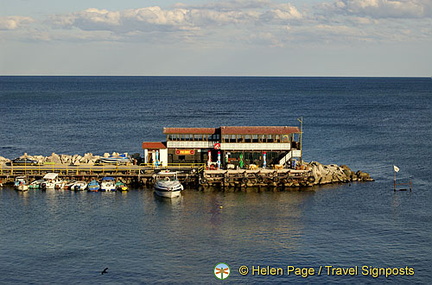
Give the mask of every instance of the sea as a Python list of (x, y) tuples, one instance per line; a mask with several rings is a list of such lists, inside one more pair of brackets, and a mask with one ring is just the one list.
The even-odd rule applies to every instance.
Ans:
[[(278, 126), (299, 126), (302, 117), (304, 160), (330, 164), (347, 165), (354, 171), (360, 170), (370, 174), (374, 182), (335, 184), (304, 189), (250, 188), (241, 190), (210, 188), (186, 188), (179, 199), (160, 199), (145, 187), (133, 189), (126, 193), (98, 193), (31, 190), (22, 194), (7, 186), (0, 188), (0, 284), (277, 284), (282, 283), (305, 284), (430, 284), (432, 280), (432, 78), (268, 77), (92, 77), (0, 76), (0, 156), (13, 159), (26, 153), (30, 155), (72, 154), (125, 152), (142, 154), (141, 142), (164, 141), (163, 127)], [(396, 173), (397, 183), (413, 182), (412, 191), (394, 191), (393, 182)]]

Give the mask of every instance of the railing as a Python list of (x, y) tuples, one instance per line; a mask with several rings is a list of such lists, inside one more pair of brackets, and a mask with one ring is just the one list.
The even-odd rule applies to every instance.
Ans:
[(153, 164), (129, 165), (131, 166), (119, 165), (81, 165), (77, 166), (54, 164), (49, 164), (34, 166), (0, 166), (0, 175), (3, 176), (26, 175), (42, 175), (50, 172), (65, 175), (82, 175), (87, 173), (91, 174), (96, 173), (98, 174), (111, 173), (134, 175), (142, 174), (145, 170), (168, 169), (202, 169), (205, 164), (201, 163), (195, 163), (191, 164), (185, 163), (173, 163), (166, 166), (159, 166), (157, 167)]

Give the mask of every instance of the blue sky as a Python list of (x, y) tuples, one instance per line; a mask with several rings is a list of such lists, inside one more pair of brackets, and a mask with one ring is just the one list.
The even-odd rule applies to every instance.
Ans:
[(432, 0), (302, 0), (285, 1), (275, 0), (236, 0), (232, 1), (190, 0), (181, 1), (163, 0), (157, 1), (123, 0), (85, 0), (66, 1), (52, 0), (0, 0), (0, 75), (184, 75), (319, 76), (432, 76)]

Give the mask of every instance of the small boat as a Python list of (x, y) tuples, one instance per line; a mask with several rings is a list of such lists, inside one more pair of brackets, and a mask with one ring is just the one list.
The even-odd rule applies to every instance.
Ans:
[(67, 190), (72, 190), (72, 187), (76, 181), (74, 180), (67, 180), (69, 181), (65, 181), (64, 188), (62, 189)]
[(115, 187), (117, 191), (128, 191), (128, 188), (125, 183), (124, 183), (120, 181), (118, 181), (117, 183), (116, 181)]
[(85, 190), (88, 184), (84, 181), (74, 181), (76, 182), (72, 185), (70, 190), (77, 191), (84, 191), (84, 188)]
[(126, 155), (128, 154), (121, 154), (117, 156), (105, 157), (103, 157), (99, 159), (99, 163), (103, 163), (120, 165), (124, 164), (125, 165), (131, 163), (131, 159)]
[(14, 184), (15, 189), (21, 191), (28, 191), (29, 187), (27, 184), (26, 177), (24, 176), (20, 176), (16, 177)]
[(46, 180), (40, 179), (39, 180), (35, 180), (30, 183), (29, 185), (29, 189), (38, 189), (40, 188), (40, 184)]
[(100, 191), (115, 191), (116, 189), (115, 183), (115, 179), (112, 177), (104, 177), (101, 182), (100, 189)]
[(170, 198), (179, 197), (181, 194), (181, 192), (184, 188), (182, 184), (180, 182), (177, 177), (177, 172), (163, 171), (162, 171), (155, 175), (155, 179), (154, 190), (156, 194), (162, 197)]
[(58, 177), (58, 173), (47, 173), (43, 178), (44, 181), (40, 183), (40, 189), (49, 190), (56, 189), (60, 188), (62, 183), (64, 187), (64, 182), (60, 179)]
[(89, 183), (88, 183), (87, 187), (88, 191), (93, 192), (98, 192), (100, 188), (100, 187), (99, 183), (95, 180), (93, 180)]

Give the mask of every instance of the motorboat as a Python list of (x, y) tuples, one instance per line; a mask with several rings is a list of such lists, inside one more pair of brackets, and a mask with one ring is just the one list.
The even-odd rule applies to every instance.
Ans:
[(115, 187), (117, 191), (128, 191), (128, 188), (126, 184), (120, 181), (118, 181), (117, 183), (116, 181)]
[(126, 155), (128, 154), (119, 154), (121, 155), (106, 157), (102, 157), (99, 159), (99, 163), (113, 164), (120, 165), (125, 165), (130, 163), (131, 161), (131, 159)]
[(88, 182), (87, 188), (89, 192), (98, 192), (100, 188), (100, 187), (99, 183), (95, 180), (92, 180), (89, 184)]
[(101, 182), (100, 189), (100, 191), (114, 191), (116, 190), (115, 183), (115, 178), (111, 177), (104, 177)]
[(17, 177), (16, 178), (14, 184), (15, 189), (21, 191), (28, 191), (29, 187), (28, 183), (27, 185), (26, 177), (24, 176), (19, 176)]
[(69, 180), (65, 182), (63, 189), (66, 190), (72, 190), (72, 187), (76, 181), (74, 180)]
[(181, 194), (181, 192), (184, 188), (182, 184), (180, 182), (177, 177), (177, 172), (163, 171), (162, 171), (155, 175), (155, 179), (154, 190), (157, 195), (163, 197), (170, 198), (179, 197)]
[(38, 189), (40, 188), (40, 184), (46, 180), (40, 179), (39, 180), (35, 180), (30, 183), (29, 185), (29, 189)]
[(44, 181), (40, 183), (40, 189), (48, 190), (59, 189), (61, 188), (62, 189), (64, 185), (64, 182), (58, 177), (58, 173), (47, 173), (43, 178)]
[(85, 188), (86, 190), (87, 184), (88, 186), (87, 182), (83, 181), (75, 181), (75, 183), (71, 186), (70, 190), (77, 191), (84, 191)]

